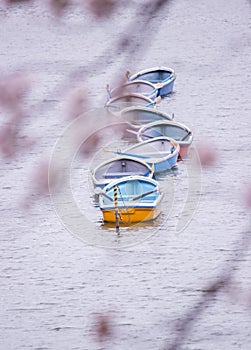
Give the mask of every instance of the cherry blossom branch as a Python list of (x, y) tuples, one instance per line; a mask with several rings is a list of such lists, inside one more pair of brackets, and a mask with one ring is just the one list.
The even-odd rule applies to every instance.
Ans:
[(244, 233), (241, 237), (235, 244), (233, 251), (234, 256), (230, 259), (222, 266), (221, 271), (217, 277), (205, 288), (197, 303), (194, 304), (186, 313), (182, 315), (182, 319), (177, 324), (175, 328), (175, 338), (171, 344), (164, 347), (163, 350), (176, 350), (180, 349), (186, 339), (191, 331), (194, 325), (205, 310), (215, 301), (215, 297), (222, 291), (227, 290), (227, 287), (231, 287), (234, 276), (235, 269), (243, 258), (247, 255), (250, 249), (251, 243), (251, 230)]

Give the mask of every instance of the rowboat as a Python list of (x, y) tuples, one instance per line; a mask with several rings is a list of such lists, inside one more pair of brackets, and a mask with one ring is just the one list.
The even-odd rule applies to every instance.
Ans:
[(187, 155), (190, 146), (192, 142), (193, 136), (191, 130), (186, 126), (180, 123), (172, 121), (157, 121), (145, 125), (140, 128), (137, 133), (137, 137), (138, 141), (142, 141), (147, 140), (161, 136), (169, 137), (175, 140), (180, 146), (179, 157), (183, 158)]
[(120, 115), (124, 121), (128, 122), (130, 124), (134, 127), (140, 127), (148, 123), (156, 121), (171, 120), (173, 119), (173, 114), (172, 116), (162, 111), (156, 110), (158, 109), (153, 108), (138, 106), (139, 107), (134, 106), (132, 107), (125, 108), (121, 111)]
[(137, 93), (145, 96), (150, 98), (154, 100), (157, 96), (158, 92), (158, 89), (156, 89), (154, 84), (145, 80), (135, 80), (133, 81), (128, 81), (125, 83), (115, 88), (111, 89), (110, 89), (108, 84), (107, 86), (107, 93), (108, 91), (109, 98), (111, 98), (125, 94)]
[(95, 188), (98, 187), (102, 188), (106, 186), (110, 182), (113, 180), (132, 175), (139, 175), (151, 178), (153, 177), (153, 170), (150, 165), (149, 165), (141, 159), (137, 159), (133, 157), (127, 156), (118, 156), (102, 163), (95, 168), (92, 173), (92, 178)]
[(105, 187), (99, 197), (99, 206), (102, 212), (104, 221), (107, 222), (117, 222), (128, 225), (132, 223), (153, 220), (161, 213), (161, 201), (163, 196), (160, 192), (158, 183), (155, 180), (146, 178), (141, 176), (129, 176), (124, 178), (114, 180)]
[(174, 82), (176, 78), (176, 75), (173, 69), (161, 66), (159, 67), (155, 67), (147, 69), (140, 71), (137, 73), (132, 75), (131, 76), (129, 72), (125, 73), (129, 81), (138, 80), (144, 80), (149, 82), (153, 84), (158, 91), (158, 95), (163, 96), (167, 95), (173, 91)]
[(136, 157), (140, 159), (144, 159), (145, 162), (152, 166), (154, 174), (166, 171), (171, 169), (175, 166), (177, 162), (180, 149), (179, 144), (170, 138), (161, 136), (161, 137), (152, 138), (141, 142), (134, 145), (126, 149), (119, 154)]
[(105, 106), (111, 108), (115, 111), (120, 111), (120, 110), (134, 105), (138, 106), (142, 106), (149, 107), (147, 106), (152, 106), (156, 103), (153, 100), (148, 97), (141, 94), (135, 93), (132, 93), (128, 94), (124, 94), (117, 96), (114, 97), (110, 99), (106, 102)]

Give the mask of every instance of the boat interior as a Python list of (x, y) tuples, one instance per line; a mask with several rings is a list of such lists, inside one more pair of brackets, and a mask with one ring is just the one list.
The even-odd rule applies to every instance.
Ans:
[(107, 164), (106, 164), (102, 167), (98, 168), (95, 174), (95, 176), (97, 180), (106, 179), (111, 179), (120, 178), (125, 176), (134, 175), (148, 176), (151, 172), (151, 171), (146, 164), (132, 160), (124, 159), (120, 159)]
[(172, 73), (170, 70), (170, 72), (163, 70), (158, 70), (156, 71), (144, 73), (141, 75), (139, 75), (139, 77), (141, 80), (145, 80), (149, 81), (154, 84), (161, 82), (165, 81), (163, 80), (167, 80), (171, 77)]
[[(160, 193), (156, 190), (155, 192), (156, 187), (153, 183), (143, 182), (136, 180), (132, 180), (134, 181), (122, 182), (122, 183), (118, 185), (118, 202), (128, 201), (132, 201), (149, 202), (155, 201), (158, 197)], [(114, 194), (114, 189), (113, 187), (107, 191), (107, 195), (113, 198)], [(112, 203), (109, 200), (104, 198), (104, 203), (108, 204)], [(149, 194), (141, 197), (144, 194), (148, 193), (149, 191)], [(140, 197), (138, 200), (137, 197)]]
[(184, 128), (178, 127), (180, 126), (170, 125), (161, 125), (157, 126), (154, 126), (150, 128), (146, 129), (142, 132), (141, 137), (144, 141), (145, 140), (149, 139), (149, 137), (153, 137), (166, 136), (172, 138), (177, 141), (181, 141), (184, 137), (188, 135), (189, 131)]
[(132, 124), (139, 125), (143, 125), (152, 122), (162, 120), (167, 120), (167, 118), (166, 118), (160, 114), (156, 113), (156, 112), (149, 109), (149, 111), (144, 110), (140, 110), (134, 109), (136, 110), (128, 110), (124, 112), (122, 110), (122, 117), (123, 117), (129, 122)]

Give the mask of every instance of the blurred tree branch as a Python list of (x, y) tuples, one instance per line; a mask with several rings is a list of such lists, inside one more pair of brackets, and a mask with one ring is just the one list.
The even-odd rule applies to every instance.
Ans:
[(251, 244), (251, 231), (247, 231), (241, 235), (240, 239), (236, 242), (233, 248), (233, 256), (228, 258), (226, 263), (222, 264), (224, 265), (220, 268), (217, 269), (221, 271), (219, 274), (206, 288), (202, 290), (202, 293), (197, 303), (196, 303), (191, 307), (188, 310), (185, 314), (181, 315), (181, 321), (176, 324), (175, 331), (175, 338), (171, 344), (164, 347), (163, 350), (177, 350), (181, 348), (187, 338), (189, 334), (192, 330), (196, 322), (206, 309), (215, 301), (215, 297), (221, 292), (225, 290), (226, 292), (228, 287), (231, 288), (231, 284), (233, 280), (235, 271), (238, 265), (243, 258), (248, 254)]

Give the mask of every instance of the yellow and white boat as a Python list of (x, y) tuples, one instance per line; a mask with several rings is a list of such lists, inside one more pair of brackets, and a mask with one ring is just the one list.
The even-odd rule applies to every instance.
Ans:
[(155, 180), (141, 176), (127, 176), (113, 181), (106, 186), (100, 194), (99, 200), (99, 204), (105, 222), (111, 222), (123, 224), (128, 224), (153, 220), (161, 213), (161, 207), (162, 195), (160, 192), (158, 183)]

